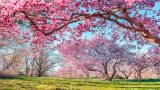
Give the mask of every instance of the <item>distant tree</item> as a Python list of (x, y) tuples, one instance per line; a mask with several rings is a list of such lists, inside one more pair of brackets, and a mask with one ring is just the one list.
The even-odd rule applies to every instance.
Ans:
[[(94, 71), (102, 73), (105, 78), (111, 81), (115, 75), (117, 71), (119, 65), (127, 59), (132, 54), (129, 52), (129, 48), (128, 48), (124, 46), (121, 47), (116, 44), (115, 42), (107, 40), (106, 38), (98, 37), (94, 38), (90, 39), (92, 40), (80, 40), (73, 42), (63, 43), (63, 44), (60, 50), (61, 54), (65, 55), (64, 56), (65, 63), (70, 66), (71, 65), (75, 66), (72, 68), (76, 69), (74, 68), (80, 69), (85, 72), (92, 71)], [(69, 63), (70, 62), (72, 63)]]
[(120, 66), (119, 64), (118, 69), (119, 73), (121, 73), (125, 79), (130, 79), (128, 78), (132, 75), (133, 71), (133, 68), (132, 70), (130, 63), (129, 65), (127, 61), (123, 62)]
[(33, 66), (37, 76), (40, 77), (46, 74), (48, 70), (50, 70), (55, 64), (55, 60), (54, 62), (52, 58), (50, 58), (50, 56), (49, 52), (48, 52), (44, 49), (39, 49), (41, 50), (37, 49), (39, 50), (33, 53), (37, 53), (37, 55), (33, 57)]
[(18, 50), (20, 49), (15, 48), (12, 53), (11, 53), (1, 56), (0, 61), (0, 77), (11, 77), (17, 75), (17, 72), (21, 63), (21, 60), (23, 56), (20, 54), (24, 51), (22, 50)]
[(148, 57), (148, 59), (151, 61), (149, 63), (151, 67), (151, 68), (155, 69), (153, 71), (158, 75), (156, 76), (160, 77), (160, 48), (157, 46), (154, 46), (150, 47), (147, 53)]
[(96, 37), (96, 38), (92, 40), (89, 44), (90, 45), (89, 48), (89, 54), (93, 57), (97, 59), (97, 61), (101, 62), (101, 64), (103, 68), (104, 69), (101, 69), (105, 71), (101, 71), (105, 77), (107, 79), (111, 82), (114, 77), (119, 67), (118, 66), (123, 63), (132, 55), (129, 51), (129, 49), (131, 49), (126, 46), (119, 46), (113, 41), (107, 40), (106, 38), (100, 37)]
[(62, 59), (63, 65), (61, 72), (62, 74), (62, 70), (65, 74), (66, 72), (69, 73), (69, 71), (73, 72), (73, 71), (77, 72), (75, 71), (79, 71), (78, 73), (84, 76), (85, 75), (87, 77), (89, 77), (89, 73), (90, 71), (94, 71), (94, 69), (97, 65), (97, 62), (90, 56), (86, 54), (87, 45), (85, 44), (88, 43), (84, 40), (80, 40), (76, 41), (72, 41), (74, 42), (67, 41), (62, 44), (59, 48), (60, 53), (63, 55), (63, 61)]
[(33, 62), (31, 58), (29, 56), (31, 55), (28, 55), (28, 52), (24, 57), (24, 63), (21, 65), (24, 67), (25, 73), (26, 76), (30, 76), (32, 72), (33, 65), (32, 64)]
[(149, 59), (148, 58), (146, 53), (142, 53), (142, 55), (141, 53), (139, 57), (138, 55), (135, 59), (135, 60), (132, 61), (132, 67), (134, 70), (136, 76), (134, 77), (137, 79), (142, 79), (142, 73), (149, 67), (150, 67)]
[(25, 44), (21, 43), (21, 41), (23, 38), (21, 36), (13, 38), (3, 37), (4, 36), (0, 34), (0, 72), (3, 77), (3, 75), (6, 76), (13, 76), (17, 75), (17, 73), (20, 67), (21, 62), (22, 63), (21, 59), (23, 58), (23, 52), (25, 51), (24, 48)]

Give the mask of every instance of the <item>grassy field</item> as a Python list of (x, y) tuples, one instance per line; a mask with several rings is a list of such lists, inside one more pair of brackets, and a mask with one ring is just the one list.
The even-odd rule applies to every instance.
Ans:
[(93, 78), (83, 79), (79, 79), (61, 78), (48, 78), (42, 77), (44, 78), (22, 77), (17, 77), (19, 78), (1, 79), (0, 80), (0, 90), (160, 90), (160, 78), (159, 80), (157, 79), (137, 80), (114, 80), (111, 82), (98, 79)]

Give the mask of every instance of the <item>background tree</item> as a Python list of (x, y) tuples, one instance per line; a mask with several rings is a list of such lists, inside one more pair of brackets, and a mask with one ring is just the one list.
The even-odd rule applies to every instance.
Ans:
[[(131, 53), (129, 52), (129, 48), (124, 46), (121, 47), (117, 45), (117, 44), (112, 41), (107, 40), (104, 36), (104, 38), (100, 37), (95, 37), (97, 38), (93, 38), (90, 40), (80, 40), (72, 42), (67, 42), (63, 43), (63, 44), (60, 49), (61, 54), (65, 55), (64, 56), (64, 60), (66, 64), (70, 66), (72, 65), (75, 67), (73, 67), (74, 69), (77, 68), (77, 70), (80, 69), (83, 71), (97, 71), (101, 72), (106, 79), (111, 80), (112, 80), (116, 73), (118, 68), (117, 68), (122, 62), (126, 61), (126, 60), (130, 55), (131, 57)], [(72, 63), (69, 63), (70, 62)]]
[(150, 60), (149, 64), (151, 64), (150, 67), (154, 69), (152, 70), (157, 74), (158, 78), (160, 74), (160, 48), (157, 46), (151, 46), (148, 51), (147, 53), (148, 57), (149, 61)]
[(130, 79), (128, 78), (132, 75), (133, 71), (132, 67), (131, 66), (130, 61), (128, 62), (126, 61), (121, 64), (123, 65), (119, 65), (118, 70), (121, 75), (122, 73), (122, 77), (126, 79)]
[[(67, 70), (62, 70), (60, 71), (67, 72), (72, 70), (72, 72), (74, 71), (82, 75), (84, 74), (87, 77), (89, 77), (89, 72), (94, 71), (98, 64), (94, 59), (95, 58), (93, 58), (86, 54), (87, 47), (86, 42), (86, 40), (79, 40), (77, 41), (70, 42), (70, 41), (63, 42), (63, 43), (59, 48), (60, 53), (63, 55), (63, 66), (62, 68)], [(69, 69), (71, 70), (68, 70)], [(77, 72), (78, 71), (80, 72)]]
[(1, 43), (0, 44), (1, 48), (0, 46), (0, 69), (1, 77), (12, 77), (18, 75), (18, 71), (20, 67), (21, 62), (22, 63), (21, 59), (23, 58), (23, 52), (25, 51), (24, 48), (21, 48), (25, 46), (26, 45), (21, 43), (22, 38), (20, 37), (13, 38), (3, 37), (1, 34), (0, 36), (2, 36), (2, 38), (0, 40)]
[(51, 69), (53, 66), (54, 64), (55, 66), (55, 61), (51, 58), (49, 52), (48, 52), (44, 49), (40, 49), (39, 51), (38, 49), (38, 53), (36, 50), (37, 56), (33, 57), (33, 63), (35, 71), (35, 74), (39, 77), (44, 76), (42, 75), (46, 75), (47, 71)]
[(12, 50), (14, 51), (10, 53), (2, 56), (0, 59), (0, 77), (12, 77), (16, 75), (17, 75), (18, 70), (20, 66), (22, 57), (24, 57), (20, 54), (23, 53), (23, 50), (21, 50), (16, 47), (16, 48)]
[(92, 57), (96, 58), (100, 63), (101, 61), (101, 64), (103, 68), (103, 73), (105, 76), (105, 78), (111, 81), (114, 77), (118, 69), (118, 65), (122, 64), (124, 62), (132, 55), (129, 51), (130, 48), (129, 48), (125, 46), (118, 46), (115, 42), (107, 40), (106, 38), (98, 37), (94, 39), (93, 39), (89, 45), (92, 45), (89, 48), (89, 53)]
[(142, 74), (146, 68), (147, 69), (150, 65), (149, 64), (149, 59), (148, 59), (146, 54), (141, 54), (139, 55), (141, 56), (137, 57), (136, 58), (133, 62), (132, 60), (133, 64), (132, 62), (132, 67), (134, 70), (136, 74), (136, 77), (134, 78), (138, 79), (142, 79)]

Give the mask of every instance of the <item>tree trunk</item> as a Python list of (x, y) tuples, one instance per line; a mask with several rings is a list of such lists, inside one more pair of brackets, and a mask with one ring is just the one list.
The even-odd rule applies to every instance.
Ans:
[(27, 66), (26, 71), (26, 76), (29, 76), (29, 68)]
[(142, 79), (141, 73), (140, 71), (138, 75), (139, 79)]
[(113, 68), (113, 72), (110, 78), (108, 78), (109, 82), (110, 80), (111, 82), (114, 77), (116, 73), (116, 69), (114, 65)]
[(138, 79), (142, 79), (142, 69), (139, 69), (138, 72)]
[(87, 78), (89, 78), (89, 73), (87, 73)]
[(128, 79), (130, 77), (127, 75), (125, 75), (125, 78)]
[(131, 70), (128, 75), (127, 73), (126, 75), (126, 72), (124, 72), (126, 80), (127, 78), (128, 80), (132, 72)]
[(38, 73), (38, 77), (41, 77), (42, 75), (41, 69), (40, 71), (39, 69), (37, 75)]
[(104, 69), (104, 73), (103, 74), (105, 79), (107, 80), (108, 78), (108, 63), (106, 62), (104, 63), (102, 63), (102, 65)]
[(38, 76), (39, 77), (43, 76), (39, 73)]

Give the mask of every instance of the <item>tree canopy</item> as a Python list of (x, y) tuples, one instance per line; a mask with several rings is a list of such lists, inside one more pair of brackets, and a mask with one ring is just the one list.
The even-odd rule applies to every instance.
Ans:
[[(0, 35), (4, 37), (14, 37), (22, 33), (25, 39), (24, 41), (28, 41), (32, 36), (34, 37), (32, 40), (33, 43), (42, 44), (51, 42), (57, 38), (52, 35), (56, 33), (61, 34), (65, 31), (70, 32), (74, 32), (77, 36), (81, 36), (82, 33), (86, 31), (92, 31), (93, 28), (99, 27), (105, 30), (105, 27), (123, 32), (124, 34), (123, 38), (128, 37), (132, 39), (136, 39), (142, 42), (142, 40), (146, 40), (149, 42), (153, 42), (160, 45), (160, 26), (159, 22), (160, 18), (159, 19), (160, 11), (158, 7), (158, 10), (154, 9), (155, 6), (160, 0), (0, 0)], [(20, 25), (26, 25), (29, 29), (25, 32), (18, 27)], [(74, 25), (75, 23), (78, 25), (73, 27), (75, 28), (71, 28), (70, 25)], [(118, 32), (111, 32), (117, 36)]]

